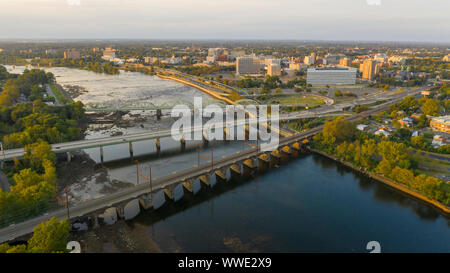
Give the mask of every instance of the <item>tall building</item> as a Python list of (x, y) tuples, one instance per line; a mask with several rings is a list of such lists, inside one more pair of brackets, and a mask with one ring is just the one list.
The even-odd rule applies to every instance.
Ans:
[(76, 60), (80, 59), (80, 52), (76, 50), (69, 49), (65, 51), (64, 52), (64, 58), (67, 59), (74, 59)]
[(281, 66), (275, 63), (274, 63), (267, 65), (267, 75), (272, 76), (281, 76)]
[(260, 63), (259, 59), (254, 56), (244, 56), (242, 57), (238, 57), (236, 60), (236, 73), (239, 75), (247, 74), (252, 75), (260, 74)]
[(307, 84), (316, 85), (325, 85), (329, 84), (333, 85), (350, 84), (356, 84), (356, 76), (357, 72), (356, 68), (344, 67), (322, 67), (320, 68), (309, 68), (307, 71)]
[(342, 66), (348, 66), (346, 67), (350, 66), (350, 59), (346, 57), (341, 59), (340, 58), (339, 65)]
[(315, 64), (315, 56), (306, 56), (304, 59), (304, 64), (308, 65), (312, 65)]
[(362, 79), (369, 80), (371, 80), (370, 81), (374, 79), (377, 72), (377, 70), (376, 61), (375, 61), (371, 59), (368, 59), (364, 61), (362, 65)]

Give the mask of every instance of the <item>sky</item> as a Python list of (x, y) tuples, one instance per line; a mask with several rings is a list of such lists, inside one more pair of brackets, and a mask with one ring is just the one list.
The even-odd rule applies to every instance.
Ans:
[(450, 0), (444, 0), (0, 0), (0, 39), (219, 39), (298, 40), (387, 41), (450, 42)]

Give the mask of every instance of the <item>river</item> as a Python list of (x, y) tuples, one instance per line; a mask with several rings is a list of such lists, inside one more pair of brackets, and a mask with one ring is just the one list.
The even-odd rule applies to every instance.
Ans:
[[(101, 248), (94, 251), (135, 251), (144, 252), (151, 251), (174, 252), (368, 252), (365, 248), (368, 241), (379, 241), (382, 252), (450, 252), (450, 219), (444, 217), (431, 208), (389, 188), (331, 160), (318, 155), (305, 155), (280, 167), (259, 175), (250, 180), (231, 181), (219, 183), (212, 189), (203, 188), (197, 195), (187, 194), (178, 203), (168, 202), (161, 208), (155, 211), (144, 211), (134, 220), (100, 228), (94, 233), (103, 235), (97, 243), (101, 244)], [(124, 245), (122, 233), (127, 233), (128, 244)], [(91, 251), (95, 248), (87, 242), (86, 251)], [(90, 235), (84, 234), (85, 239)]]

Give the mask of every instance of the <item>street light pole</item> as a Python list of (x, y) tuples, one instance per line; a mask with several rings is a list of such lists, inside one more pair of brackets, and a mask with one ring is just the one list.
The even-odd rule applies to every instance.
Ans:
[(149, 177), (150, 191), (150, 195), (152, 204), (153, 204), (153, 200), (152, 187), (152, 168), (150, 164), (149, 166)]
[(214, 152), (213, 154), (214, 148), (210, 148), (211, 152), (211, 170), (213, 170), (214, 166)]

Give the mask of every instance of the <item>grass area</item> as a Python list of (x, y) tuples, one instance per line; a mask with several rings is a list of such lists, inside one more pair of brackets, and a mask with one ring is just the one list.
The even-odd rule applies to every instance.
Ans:
[(323, 104), (325, 104), (325, 102), (323, 98), (317, 96), (311, 95), (300, 94), (298, 95), (294, 95), (278, 96), (269, 100), (268, 104), (278, 104), (276, 103), (283, 104), (293, 105), (304, 106), (309, 106), (311, 107)]
[(50, 86), (54, 94), (56, 100), (61, 104), (69, 104), (73, 102), (71, 99), (66, 98), (66, 96), (64, 96), (63, 92), (60, 88), (60, 87), (53, 83), (51, 83)]

